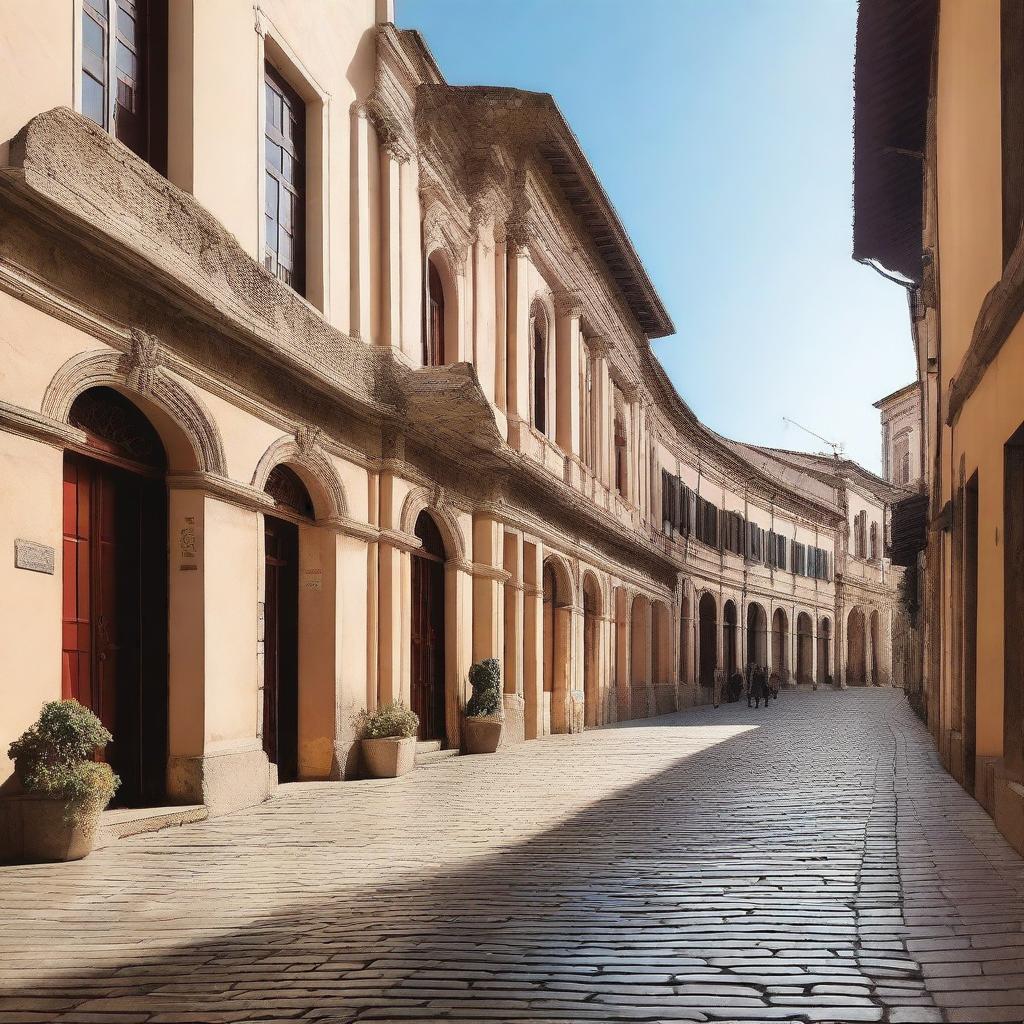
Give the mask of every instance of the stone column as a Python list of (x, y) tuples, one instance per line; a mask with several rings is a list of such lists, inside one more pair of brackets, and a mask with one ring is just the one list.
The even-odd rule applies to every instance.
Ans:
[(627, 595), (620, 590), (612, 592), (616, 594), (614, 607), (616, 619), (615, 627), (617, 635), (616, 652), (616, 680), (618, 720), (623, 721), (632, 718), (631, 671), (631, 620)]
[(507, 344), (507, 411), (510, 419), (528, 423), (530, 418), (530, 374), (529, 285), (529, 258), (525, 246), (516, 243), (511, 237), (508, 243)]
[(473, 519), (473, 633), (472, 655), (474, 663), (489, 658), (503, 659), (504, 651), (504, 584), (505, 574), (502, 566), (504, 559), (503, 531), (500, 523), (491, 515), (479, 512)]
[(449, 558), (445, 565), (445, 700), (447, 745), (454, 749), (461, 748), (462, 714), (468, 695), (468, 672), (473, 660), (473, 579), (469, 565)]
[(424, 256), (422, 248), (420, 215), (418, 191), (419, 177), (417, 160), (411, 158), (402, 162), (400, 169), (401, 188), (400, 201), (401, 229), (400, 233), (401, 303), (401, 348), (410, 363), (416, 367), (420, 364), (422, 357), (422, 346), (424, 287)]
[(555, 415), (556, 423), (555, 440), (566, 454), (578, 460), (580, 455), (580, 370), (581, 350), (580, 321), (582, 314), (582, 304), (575, 292), (563, 292), (556, 295), (556, 334)]
[(370, 191), (369, 136), (370, 128), (365, 104), (356, 103), (351, 106), (351, 151), (352, 173), (350, 187), (350, 332), (366, 342), (372, 341), (370, 222)]
[(504, 586), (504, 644), (503, 681), (505, 724), (503, 731), (502, 744), (519, 742), (525, 739), (524, 662), (524, 610), (523, 569), (524, 549), (522, 533), (505, 529), (503, 536), (503, 565), (508, 578)]
[(595, 454), (596, 475), (601, 483), (608, 488), (612, 487), (611, 454), (612, 443), (611, 436), (611, 386), (607, 355), (608, 351), (608, 342), (603, 338), (590, 339), (591, 349), (594, 359), (593, 378), (596, 395), (595, 406), (596, 410), (594, 427), (597, 440), (597, 450)]
[(494, 375), (495, 403), (500, 410), (505, 411), (507, 407), (507, 376), (508, 372), (507, 351), (508, 317), (507, 302), (508, 272), (507, 250), (505, 241), (496, 241), (494, 249), (494, 288), (495, 370)]
[(380, 148), (380, 203), (381, 307), (379, 344), (401, 350), (402, 329), (401, 311), (402, 301), (401, 252), (401, 162), (404, 154), (393, 144), (389, 143)]
[(523, 645), (524, 731), (526, 739), (535, 739), (543, 733), (544, 695), (543, 688), (543, 632), (542, 547), (538, 541), (532, 540), (523, 543), (524, 641)]
[(487, 398), (493, 402), (495, 398), (495, 349), (492, 317), (493, 297), (493, 244), (490, 224), (482, 219), (478, 211), (474, 216), (475, 223), (471, 254), (472, 290), (472, 351), (471, 358), (476, 368), (481, 389)]
[(256, 511), (229, 504), (201, 490), (174, 487), (169, 491), (169, 591), (168, 614), (169, 667), (168, 692), (168, 795), (174, 802), (205, 804), (213, 816), (266, 800), (272, 786), (271, 769), (260, 738), (262, 672), (257, 650), (262, 640), (262, 518)]

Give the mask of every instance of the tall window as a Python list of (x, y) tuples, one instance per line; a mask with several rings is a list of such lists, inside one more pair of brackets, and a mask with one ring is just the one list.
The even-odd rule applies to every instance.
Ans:
[(268, 63), (265, 68), (265, 267), (298, 292), (303, 293), (305, 288), (305, 103)]
[(82, 112), (163, 173), (166, 162), (166, 37), (167, 15), (166, 0), (82, 0), (82, 33), (81, 98)]
[(538, 317), (534, 319), (533, 338), (534, 371), (533, 410), (533, 423), (536, 429), (542, 433), (547, 434), (547, 418), (546, 414), (547, 396), (547, 348), (545, 332)]
[(614, 425), (615, 471), (615, 484), (617, 492), (625, 498), (627, 493), (628, 477), (627, 468), (628, 446), (624, 421), (621, 409), (617, 406), (615, 410)]
[(424, 365), (440, 366), (445, 364), (445, 340), (444, 336), (445, 316), (445, 304), (443, 287), (439, 273), (432, 261), (428, 265), (428, 294), (427, 327), (425, 339)]
[(879, 549), (878, 523), (872, 522), (870, 526), (870, 543), (869, 556), (872, 561), (876, 561), (880, 558)]
[(596, 445), (594, 435), (594, 424), (595, 420), (593, 402), (594, 395), (593, 382), (593, 360), (589, 347), (583, 344), (582, 351), (580, 409), (580, 433), (583, 461), (590, 470), (595, 470)]
[(909, 436), (905, 433), (896, 438), (894, 444), (894, 471), (895, 475), (894, 482), (900, 485), (907, 485), (910, 480), (910, 467)]

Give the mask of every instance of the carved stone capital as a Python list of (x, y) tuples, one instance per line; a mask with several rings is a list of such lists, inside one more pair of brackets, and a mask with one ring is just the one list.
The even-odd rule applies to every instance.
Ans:
[(568, 289), (555, 292), (553, 296), (556, 314), (560, 316), (574, 317), (578, 318), (582, 316), (584, 311), (582, 297), (577, 290)]
[(308, 456), (319, 447), (321, 438), (323, 433), (320, 428), (309, 424), (300, 424), (295, 431), (295, 438), (297, 447), (302, 454)]
[(594, 357), (602, 359), (607, 357), (613, 346), (612, 339), (606, 335), (595, 335), (593, 336), (588, 336), (586, 340)]
[(156, 337), (133, 327), (129, 332), (130, 336), (130, 348), (122, 358), (122, 369), (128, 385), (142, 393), (150, 393), (155, 385), (156, 376), (164, 360), (164, 354)]

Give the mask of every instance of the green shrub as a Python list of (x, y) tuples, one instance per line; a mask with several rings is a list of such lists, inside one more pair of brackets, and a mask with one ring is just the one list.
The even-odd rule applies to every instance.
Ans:
[(8, 756), (15, 761), (18, 775), (26, 791), (69, 802), (76, 816), (88, 816), (106, 807), (121, 781), (108, 764), (91, 760), (95, 750), (106, 746), (113, 738), (94, 713), (74, 700), (50, 702), (44, 705), (36, 723), (9, 745)]
[(466, 716), (471, 717), (501, 717), (503, 710), (503, 701), (501, 689), (501, 663), (495, 658), (490, 658), (474, 664), (469, 671), (469, 679), (473, 692), (466, 706)]
[(379, 707), (371, 712), (363, 711), (357, 716), (356, 723), (357, 734), (364, 739), (391, 738), (407, 738), (416, 736), (419, 725), (418, 716), (401, 701)]

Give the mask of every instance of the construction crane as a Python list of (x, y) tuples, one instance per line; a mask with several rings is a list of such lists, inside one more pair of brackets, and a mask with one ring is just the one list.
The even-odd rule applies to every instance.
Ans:
[(784, 423), (791, 424), (811, 436), (819, 440), (832, 449), (833, 456), (837, 461), (843, 457), (844, 444), (841, 442), (833, 442), (825, 438), (794, 420), (783, 415), (782, 419)]

